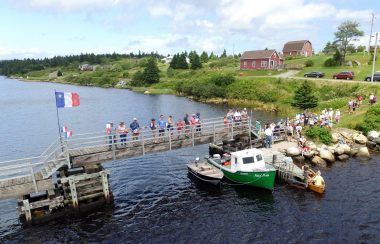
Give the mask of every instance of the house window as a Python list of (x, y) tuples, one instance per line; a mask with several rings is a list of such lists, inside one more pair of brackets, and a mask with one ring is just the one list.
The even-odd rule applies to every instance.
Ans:
[(243, 65), (246, 69), (247, 65), (247, 61), (244, 61), (243, 64)]
[(256, 61), (252, 61), (252, 67), (255, 68), (256, 66)]
[(267, 67), (267, 61), (261, 61), (261, 67)]

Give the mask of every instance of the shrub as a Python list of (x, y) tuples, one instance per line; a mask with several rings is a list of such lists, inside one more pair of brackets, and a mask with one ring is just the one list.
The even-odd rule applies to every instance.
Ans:
[(314, 126), (306, 130), (306, 136), (311, 139), (316, 139), (325, 144), (328, 145), (332, 143), (332, 136), (329, 130), (325, 127), (321, 128), (317, 126)]
[(305, 62), (305, 66), (307, 67), (311, 67), (314, 66), (314, 61), (310, 60), (308, 60)]
[(135, 72), (133, 76), (130, 84), (132, 85), (130, 86), (136, 87), (140, 87), (145, 85), (144, 78), (144, 76), (142, 72), (140, 71), (136, 71), (138, 72)]
[(380, 104), (376, 104), (369, 109), (368, 110), (365, 115), (364, 122), (360, 123), (357, 127), (357, 129), (367, 133), (372, 130), (376, 130), (376, 131), (380, 130)]
[(324, 65), (326, 67), (331, 67), (336, 66), (339, 64), (332, 58), (328, 58), (330, 59), (325, 60)]

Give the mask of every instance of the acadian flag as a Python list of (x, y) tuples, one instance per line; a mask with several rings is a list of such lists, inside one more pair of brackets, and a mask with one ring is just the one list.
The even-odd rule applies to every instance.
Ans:
[(60, 129), (61, 133), (63, 133), (65, 138), (73, 137), (72, 136), (72, 131), (69, 131), (67, 127), (66, 126), (62, 126)]
[(79, 95), (77, 93), (55, 92), (56, 102), (57, 109), (58, 108), (75, 107), (80, 105)]

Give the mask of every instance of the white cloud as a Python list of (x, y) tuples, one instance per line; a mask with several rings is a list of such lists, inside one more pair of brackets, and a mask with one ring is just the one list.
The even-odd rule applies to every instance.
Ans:
[(47, 10), (56, 12), (67, 11), (87, 10), (94, 9), (106, 9), (111, 8), (117, 6), (121, 6), (131, 4), (135, 2), (134, 0), (7, 0), (18, 7), (29, 8), (40, 10)]

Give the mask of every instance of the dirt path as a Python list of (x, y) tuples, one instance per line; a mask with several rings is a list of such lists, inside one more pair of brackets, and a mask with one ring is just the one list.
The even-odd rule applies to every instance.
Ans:
[(289, 71), (276, 75), (272, 76), (274, 77), (283, 78), (290, 78), (288, 77), (294, 78), (292, 77), (300, 71), (296, 70), (287, 70)]

